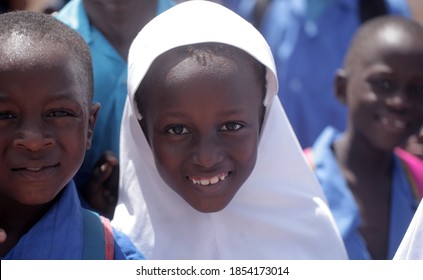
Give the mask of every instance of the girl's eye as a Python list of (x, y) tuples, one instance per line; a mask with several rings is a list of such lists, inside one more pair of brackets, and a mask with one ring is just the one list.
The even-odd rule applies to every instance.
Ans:
[(64, 117), (73, 116), (75, 115), (65, 110), (56, 110), (54, 111), (53, 111), (47, 114), (47, 117)]
[(241, 129), (244, 125), (241, 124), (236, 122), (230, 122), (225, 124), (221, 127), (221, 131), (235, 131)]
[(176, 125), (178, 126), (173, 126), (168, 129), (167, 128), (167, 133), (171, 134), (176, 135), (188, 134), (189, 132), (185, 127), (181, 125)]
[(0, 120), (5, 120), (14, 119), (15, 117), (16, 116), (11, 113), (7, 112), (0, 112)]

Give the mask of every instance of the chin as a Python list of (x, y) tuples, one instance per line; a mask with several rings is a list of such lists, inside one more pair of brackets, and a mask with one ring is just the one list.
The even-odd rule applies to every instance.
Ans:
[(221, 211), (226, 208), (230, 201), (225, 202), (221, 202), (217, 203), (210, 199), (211, 200), (200, 201), (202, 202), (196, 203), (192, 203), (188, 201), (187, 202), (192, 208), (199, 212), (204, 213), (213, 213)]

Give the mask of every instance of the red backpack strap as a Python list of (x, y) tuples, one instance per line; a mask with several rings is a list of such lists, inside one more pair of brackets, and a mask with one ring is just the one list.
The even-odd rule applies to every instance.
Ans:
[(313, 148), (309, 147), (303, 150), (304, 153), (308, 163), (311, 169), (314, 171), (316, 166), (315, 165), (312, 149)]
[(110, 220), (102, 216), (100, 216), (101, 221), (103, 225), (104, 234), (105, 246), (105, 259), (108, 260), (113, 260), (114, 258), (114, 243), (113, 232), (112, 227), (110, 223)]
[(423, 162), (406, 151), (399, 148), (395, 148), (395, 153), (399, 158), (408, 180), (411, 184), (413, 193), (416, 199), (419, 201), (423, 198)]
[(103, 217), (92, 211), (86, 209), (82, 209), (84, 225), (84, 237), (83, 244), (84, 242), (82, 257), (83, 260), (114, 260), (114, 242), (113, 231), (110, 222), (107, 218)]

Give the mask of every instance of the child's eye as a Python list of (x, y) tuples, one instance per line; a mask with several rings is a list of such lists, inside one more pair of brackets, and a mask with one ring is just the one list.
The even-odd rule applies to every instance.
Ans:
[(9, 112), (0, 112), (0, 120), (7, 120), (16, 118), (17, 117), (13, 114)]
[(370, 80), (369, 82), (374, 91), (379, 92), (391, 92), (393, 89), (393, 82), (387, 79), (372, 79), (374, 80)]
[(66, 110), (56, 110), (49, 112), (47, 115), (47, 117), (63, 117), (74, 116), (74, 114)]
[(409, 88), (409, 92), (412, 96), (419, 97), (423, 97), (423, 85), (414, 85)]
[(223, 131), (235, 131), (241, 129), (244, 125), (241, 124), (236, 122), (231, 122), (224, 124), (221, 128), (220, 130)]
[(184, 126), (180, 125), (175, 125), (177, 126), (173, 126), (167, 129), (167, 133), (175, 135), (188, 134), (189, 132)]

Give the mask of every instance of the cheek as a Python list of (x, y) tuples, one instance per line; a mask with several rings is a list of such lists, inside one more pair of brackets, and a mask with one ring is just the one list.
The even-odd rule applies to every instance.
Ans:
[(156, 144), (152, 147), (152, 151), (154, 155), (155, 161), (156, 166), (160, 174), (166, 182), (167, 181), (173, 178), (177, 174), (178, 174), (177, 170), (182, 164), (184, 160), (184, 151), (180, 149), (178, 145), (164, 144), (160, 145)]
[(248, 177), (252, 171), (255, 165), (257, 158), (258, 141), (258, 137), (245, 137), (228, 146), (228, 153), (237, 164), (238, 171), (245, 176)]

